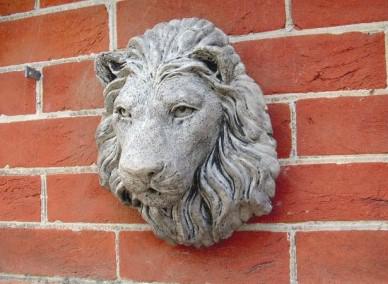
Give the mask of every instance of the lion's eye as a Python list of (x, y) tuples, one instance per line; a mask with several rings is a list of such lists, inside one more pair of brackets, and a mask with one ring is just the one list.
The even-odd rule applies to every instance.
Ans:
[(177, 106), (172, 109), (172, 114), (173, 112), (174, 117), (179, 118), (181, 118), (186, 117), (191, 115), (195, 110), (194, 108), (183, 105), (179, 105), (181, 106)]
[(116, 113), (118, 113), (121, 117), (130, 118), (131, 116), (130, 112), (126, 109), (122, 107), (117, 107), (116, 109)]

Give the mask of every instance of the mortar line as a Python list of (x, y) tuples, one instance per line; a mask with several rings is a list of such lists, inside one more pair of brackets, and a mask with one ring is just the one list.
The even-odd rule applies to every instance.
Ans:
[(286, 18), (285, 29), (286, 31), (290, 31), (294, 29), (294, 25), (292, 15), (292, 0), (285, 0), (285, 12)]
[(109, 16), (109, 47), (110, 51), (116, 50), (117, 48), (117, 11), (116, 2), (114, 1), (112, 1), (107, 4), (106, 3)]
[(297, 154), (297, 120), (296, 103), (294, 102), (290, 102), (289, 106), (290, 112), (290, 119), (291, 139), (291, 143), (290, 158), (297, 159), (298, 155)]
[(289, 261), (290, 277), (290, 284), (296, 284), (298, 283), (297, 276), (297, 267), (296, 248), (296, 237), (295, 230), (294, 232), (293, 230), (288, 233), (288, 237), (290, 246), (289, 251), (290, 263)]
[(44, 223), (38, 222), (30, 222), (8, 221), (0, 221), (0, 228), (8, 228), (29, 229), (42, 230), (51, 229), (58, 230), (81, 231), (92, 231), (109, 232), (113, 233), (121, 231), (137, 231), (135, 232), (144, 231), (150, 231), (151, 227), (147, 224), (139, 224), (141, 223), (133, 224), (127, 224), (105, 223), (66, 223), (58, 221), (54, 222), (49, 222)]
[[(309, 232), (332, 231), (388, 231), (388, 221), (312, 221), (310, 222), (280, 223), (262, 223), (246, 224), (239, 228), (238, 231), (251, 232), (277, 232), (288, 233), (292, 231), (297, 232)], [(48, 229), (78, 231), (90, 231), (113, 232), (132, 231), (136, 232), (143, 231), (151, 231), (150, 225), (146, 224), (118, 224), (114, 223), (110, 224), (104, 223), (75, 223), (49, 222), (45, 223), (35, 222), (2, 221), (1, 221), (0, 222), (0, 228), (33, 229), (39, 229), (43, 230)]]
[(388, 231), (388, 221), (309, 221), (305, 222), (283, 223), (264, 223), (246, 224), (241, 227), (238, 231), (258, 231), (281, 232), (308, 232), (331, 231)]
[(27, 175), (43, 175), (66, 174), (77, 174), (90, 173), (94, 174), (98, 172), (96, 165), (89, 166), (80, 166), (58, 167), (46, 167), (24, 168), (11, 168), (7, 167), (3, 168), (0, 168), (0, 176)]
[(115, 231), (115, 252), (116, 270), (116, 276), (117, 280), (121, 281), (120, 270), (120, 235), (119, 237), (120, 232), (119, 231)]
[[(116, 280), (101, 280), (86, 278), (70, 277), (52, 276), (30, 275), (15, 274), (0, 272), (0, 280), (18, 280), (27, 281), (30, 283), (40, 283), (42, 280), (45, 283), (72, 283), (99, 284), (103, 283), (122, 284), (120, 283), (126, 284), (130, 284), (145, 283), (143, 282), (138, 282), (131, 280), (120, 280), (119, 282)], [(163, 282), (151, 282), (158, 284), (163, 284)]]
[(371, 96), (388, 95), (388, 87), (383, 89), (368, 89), (348, 90), (328, 91), (318, 92), (320, 91), (315, 92), (297, 93), (284, 93), (265, 95), (264, 97), (266, 104), (279, 103), (287, 103), (294, 102), (302, 100), (311, 99), (328, 98), (351, 97), (360, 97)]
[(388, 163), (388, 154), (361, 154), (357, 155), (338, 155), (316, 156), (299, 156), (294, 158), (284, 159), (279, 159), (281, 166), (298, 165), (324, 164), (339, 164), (362, 163)]
[(40, 0), (35, 0), (34, 8), (35, 10), (39, 10), (40, 8)]
[(25, 280), (34, 283), (34, 281), (44, 281), (48, 283), (50, 283), (49, 281), (64, 283), (97, 283), (97, 280), (91, 280), (83, 278), (66, 277), (66, 278), (61, 277), (57, 276), (40, 276), (28, 275), (12, 274), (0, 272), (0, 279), (5, 280)]
[(41, 223), (47, 223), (48, 221), (47, 202), (47, 177), (46, 175), (42, 175), (40, 176), (41, 180)]
[(294, 29), (290, 31), (285, 29), (280, 29), (271, 31), (256, 33), (247, 34), (243, 35), (229, 36), (231, 42), (234, 43), (246, 41), (250, 41), (270, 39), (288, 37), (315, 35), (329, 34), (336, 35), (352, 32), (372, 33), (383, 32), (388, 26), (388, 21), (381, 21), (383, 22), (365, 23), (357, 24), (345, 25), (330, 27), (324, 27), (307, 29), (297, 30)]
[(80, 62), (90, 60), (94, 60), (98, 54), (102, 54), (100, 53), (90, 53), (92, 54), (81, 55), (73, 57), (64, 58), (52, 59), (53, 60), (40, 61), (25, 63), (0, 67), (0, 73), (4, 73), (18, 71), (23, 71), (27, 65), (28, 66), (35, 68), (40, 68), (50, 66), (67, 63)]
[(24, 115), (18, 115), (12, 116), (0, 115), (0, 124), (3, 123), (11, 123), (18, 122), (31, 121), (51, 119), (69, 118), (78, 117), (102, 116), (104, 109), (89, 109), (91, 110), (71, 111), (67, 111), (53, 112), (45, 113), (43, 112), (34, 114)]

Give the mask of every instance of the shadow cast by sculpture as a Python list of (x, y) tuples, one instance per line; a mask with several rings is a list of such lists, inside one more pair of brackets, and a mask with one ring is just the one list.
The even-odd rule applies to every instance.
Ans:
[(132, 38), (124, 51), (105, 53), (96, 58), (96, 73), (104, 85), (105, 112), (96, 133), (99, 156), (97, 161), (101, 184), (107, 187), (126, 205), (137, 207), (143, 217), (151, 226), (155, 234), (171, 243), (199, 246), (209, 246), (228, 237), (253, 215), (259, 216), (271, 212), (271, 199), (275, 193), (275, 180), (279, 171), (275, 141), (273, 137), (271, 124), (260, 87), (245, 73), (245, 68), (224, 33), (207, 20), (191, 18), (159, 24), (141, 36)]

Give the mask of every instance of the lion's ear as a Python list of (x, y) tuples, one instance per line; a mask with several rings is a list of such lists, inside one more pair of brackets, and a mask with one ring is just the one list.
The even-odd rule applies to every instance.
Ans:
[(232, 47), (227, 48), (209, 47), (205, 47), (203, 48), (199, 48), (191, 55), (198, 60), (202, 61), (208, 68), (211, 72), (215, 74), (217, 79), (221, 82), (225, 83), (229, 83), (233, 76), (234, 66), (239, 62), (239, 58), (236, 56)]
[(104, 86), (105, 86), (117, 78), (120, 72), (124, 69), (125, 65), (125, 55), (122, 53), (117, 53), (111, 52), (113, 53), (107, 53), (98, 55), (95, 61), (95, 68), (96, 74)]

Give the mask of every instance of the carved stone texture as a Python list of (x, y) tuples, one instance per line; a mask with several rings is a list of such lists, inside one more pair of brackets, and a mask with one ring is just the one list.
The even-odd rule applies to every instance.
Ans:
[(96, 133), (96, 138), (99, 152), (98, 165), (101, 184), (106, 186), (126, 205), (137, 207), (143, 217), (151, 226), (156, 235), (171, 243), (199, 246), (209, 246), (228, 237), (253, 215), (259, 216), (271, 212), (271, 199), (275, 193), (275, 181), (280, 169), (270, 120), (260, 87), (245, 73), (245, 68), (224, 33), (207, 20), (190, 18), (158, 24), (143, 35), (131, 39), (126, 50), (99, 55), (96, 60), (96, 73), (104, 85), (105, 112)]

